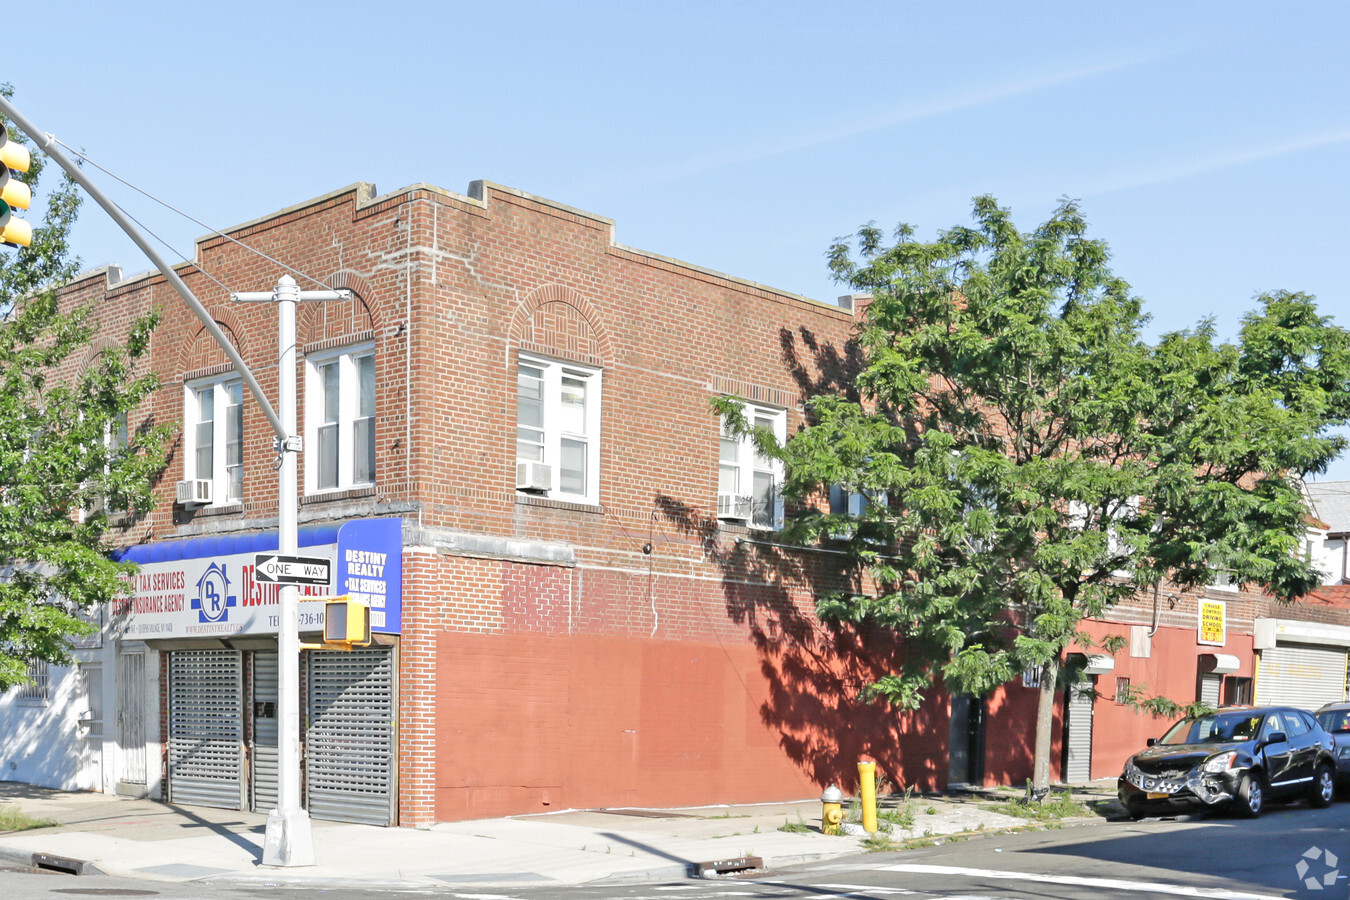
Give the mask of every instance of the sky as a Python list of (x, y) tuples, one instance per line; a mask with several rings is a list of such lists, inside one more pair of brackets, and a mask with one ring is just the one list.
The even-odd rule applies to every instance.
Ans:
[[(167, 258), (191, 257), (193, 239), (364, 180), (384, 193), (421, 181), (462, 193), (474, 179), (489, 180), (610, 218), (620, 243), (828, 302), (848, 290), (831, 280), (823, 255), (833, 241), (867, 223), (913, 225), (921, 239), (970, 220), (971, 198), (991, 193), (1026, 232), (1045, 220), (1063, 196), (1078, 200), (1095, 236), (1110, 244), (1113, 268), (1145, 302), (1152, 337), (1214, 318), (1220, 337), (1232, 338), (1262, 292), (1285, 288), (1315, 294), (1324, 313), (1350, 326), (1350, 292), (1342, 263), (1350, 230), (1349, 4), (1342, 2), (1037, 2), (701, 2), (458, 2), (273, 0), (210, 4), (44, 0), (14, 21), (0, 78), (15, 85), (14, 103), (30, 120), (117, 177), (206, 224), (198, 225), (91, 168), (99, 186), (168, 245)], [(133, 274), (152, 266), (101, 210), (88, 203), (73, 236), (87, 269), (114, 262)], [(1341, 459), (1323, 479), (1350, 480), (1350, 460)]]

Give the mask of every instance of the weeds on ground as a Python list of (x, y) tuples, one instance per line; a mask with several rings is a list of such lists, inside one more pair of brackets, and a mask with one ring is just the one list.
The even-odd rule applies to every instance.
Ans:
[(1049, 822), (1067, 818), (1092, 816), (1096, 811), (1083, 803), (1073, 799), (1068, 793), (1058, 793), (1039, 802), (1016, 799), (1007, 802), (980, 804), (981, 809), (1037, 822)]
[[(915, 813), (911, 803), (913, 787), (905, 789), (895, 808), (884, 808), (878, 803), (877, 812), (877, 825), (879, 834), (888, 834), (897, 829), (904, 831), (912, 831), (915, 826)], [(854, 797), (846, 812), (844, 822), (860, 824), (862, 820), (862, 810), (861, 799)]]
[(867, 836), (859, 844), (866, 853), (894, 851), (902, 848), (901, 845), (894, 841), (888, 834), (878, 833)]
[(53, 826), (59, 823), (52, 820), (36, 819), (24, 813), (15, 806), (7, 805), (0, 805), (0, 832), (13, 832)]
[(785, 818), (784, 824), (778, 827), (778, 831), (793, 833), (809, 833), (813, 830), (805, 822), (799, 809), (797, 813), (798, 822), (790, 822)]

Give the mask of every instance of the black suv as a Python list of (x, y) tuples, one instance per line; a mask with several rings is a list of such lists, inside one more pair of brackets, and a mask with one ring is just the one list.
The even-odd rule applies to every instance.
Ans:
[(1128, 759), (1118, 783), (1118, 796), (1131, 816), (1168, 815), (1198, 807), (1232, 805), (1241, 814), (1253, 818), (1261, 814), (1267, 797), (1304, 796), (1315, 806), (1328, 806), (1334, 798), (1336, 778), (1333, 739), (1308, 712), (1285, 707), (1229, 708), (1176, 722), (1161, 738), (1148, 740), (1148, 748)]

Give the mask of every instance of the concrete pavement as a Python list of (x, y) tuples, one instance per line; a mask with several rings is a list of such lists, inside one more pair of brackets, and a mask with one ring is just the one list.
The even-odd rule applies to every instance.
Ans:
[[(265, 814), (182, 806), (89, 793), (70, 793), (0, 781), (0, 805), (13, 805), (34, 818), (56, 821), (56, 826), (0, 834), (0, 858), (31, 864), (34, 854), (45, 854), (50, 866), (74, 865), (113, 876), (183, 882), (199, 880), (245, 884), (419, 888), (450, 885), (579, 884), (604, 880), (644, 881), (688, 878), (696, 864), (741, 857), (760, 857), (767, 869), (863, 852), (862, 837), (820, 834), (820, 801), (661, 810), (588, 810), (442, 824), (426, 828), (386, 828), (313, 820), (316, 866), (279, 868), (261, 866)], [(988, 798), (956, 795), (911, 798), (912, 826), (893, 825), (895, 840), (998, 830), (1026, 825), (1025, 821), (979, 807)], [(1085, 801), (1109, 797), (1115, 788), (1099, 784), (1079, 791)], [(803, 823), (807, 832), (779, 831), (784, 824)], [(883, 811), (905, 801), (895, 798), (883, 801)]]

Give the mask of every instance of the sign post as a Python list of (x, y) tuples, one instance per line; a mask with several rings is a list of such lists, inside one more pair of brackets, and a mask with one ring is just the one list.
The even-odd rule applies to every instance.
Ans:
[[(316, 864), (310, 816), (300, 805), (299, 628), (295, 581), (282, 582), (279, 601), (278, 649), (278, 787), (277, 808), (269, 812), (261, 864), (272, 866), (307, 866)], [(278, 414), (287, 437), (275, 439), (279, 459), (278, 558), (298, 559), (298, 456), (304, 442), (297, 432), (296, 393), (295, 305), (298, 300), (340, 300), (349, 296), (345, 291), (300, 291), (294, 278), (284, 274), (271, 292), (231, 293), (232, 301), (276, 302), (278, 313)]]

